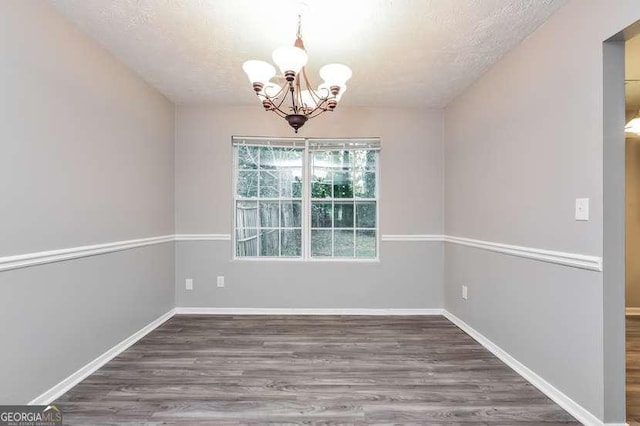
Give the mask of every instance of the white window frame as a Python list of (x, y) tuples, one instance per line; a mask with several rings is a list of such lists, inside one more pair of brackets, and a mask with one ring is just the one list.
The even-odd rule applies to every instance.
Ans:
[[(375, 263), (380, 261), (380, 169), (381, 157), (380, 138), (292, 138), (243, 137), (239, 136), (232, 136), (232, 154), (233, 158), (232, 177), (232, 218), (232, 261), (240, 261), (313, 262), (354, 262)], [(297, 257), (273, 256), (237, 256), (237, 202), (250, 199), (237, 198), (238, 152), (236, 147), (242, 145), (255, 146), (294, 147), (303, 148), (302, 174), (303, 178), (302, 193), (302, 228), (301, 235), (302, 241), (301, 256)], [(349, 149), (356, 150), (361, 145), (361, 149), (378, 150), (375, 172), (375, 197), (363, 199), (361, 201), (376, 202), (376, 219), (375, 228), (365, 228), (369, 231), (375, 231), (376, 257), (311, 256), (311, 245), (312, 221), (311, 208), (312, 204), (311, 191), (312, 180), (311, 163), (312, 144), (324, 144), (327, 151), (339, 151)], [(357, 230), (365, 230), (356, 227), (356, 210), (354, 205), (354, 235)], [(329, 198), (330, 202), (334, 203), (337, 198)], [(361, 199), (344, 199), (354, 202)], [(336, 228), (332, 226), (330, 230), (334, 233)], [(333, 145), (334, 149), (330, 149), (329, 145)], [(258, 196), (255, 201), (261, 201)], [(334, 239), (332, 234), (332, 245)]]

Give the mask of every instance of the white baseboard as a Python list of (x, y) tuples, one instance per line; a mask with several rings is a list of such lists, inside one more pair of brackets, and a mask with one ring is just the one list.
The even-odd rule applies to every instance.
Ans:
[(640, 308), (638, 307), (627, 307), (625, 310), (625, 314), (628, 316), (635, 316), (640, 315)]
[[(483, 346), (508, 366), (520, 375), (575, 418), (586, 426), (606, 426), (603, 422), (586, 409), (531, 370), (497, 345), (453, 314), (444, 309), (444, 316)], [(612, 426), (615, 424), (607, 424), (607, 426)]]
[(443, 309), (340, 309), (342, 308), (335, 309), (311, 308), (307, 309), (291, 308), (224, 308), (202, 307), (178, 307), (174, 309), (176, 314), (205, 315), (376, 315), (380, 316), (421, 315), (443, 315)]
[(172, 309), (116, 345), (63, 380), (28, 403), (30, 405), (47, 405), (54, 401), (80, 382), (103, 366), (112, 359), (124, 351), (153, 330), (161, 325), (173, 316), (175, 310)]

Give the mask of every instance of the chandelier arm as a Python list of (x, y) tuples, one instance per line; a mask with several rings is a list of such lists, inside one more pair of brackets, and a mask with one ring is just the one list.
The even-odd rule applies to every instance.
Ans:
[(281, 117), (287, 117), (285, 116), (289, 114), (281, 108), (282, 102), (280, 104), (276, 106), (276, 105), (272, 103), (271, 106), (272, 104), (271, 108), (268, 109), (271, 111), (272, 111)]
[(271, 103), (274, 108), (282, 112), (281, 108), (280, 108), (286, 99), (287, 95), (285, 91), (289, 89), (285, 85), (281, 90), (276, 96), (275, 99), (282, 94), (280, 101), (276, 106), (276, 103), (271, 98), (267, 96)]
[[(319, 115), (328, 110), (329, 109), (325, 107), (329, 99), (335, 98), (335, 96), (330, 93), (326, 98), (319, 96), (317, 92), (313, 89), (306, 74), (305, 68), (303, 67), (301, 72), (310, 95), (316, 104), (315, 108), (306, 114), (308, 118), (313, 118)], [(315, 113), (320, 110), (317, 114)]]
[[(308, 118), (313, 118), (321, 114), (327, 110), (327, 108), (324, 108), (326, 101), (322, 101), (322, 103), (317, 105), (316, 107), (306, 114)], [(320, 111), (320, 112), (316, 114), (316, 113), (319, 109)]]
[(276, 99), (283, 94), (284, 94), (288, 87), (284, 86), (282, 87), (281, 87), (278, 93), (277, 93), (272, 97), (268, 96), (265, 90), (265, 96), (270, 99), (268, 100)]
[[(288, 87), (286, 85), (281, 88), (279, 92), (273, 96), (269, 96), (266, 92), (266, 89), (263, 93), (264, 98), (269, 101), (271, 106), (266, 110), (270, 111), (279, 112), (278, 115), (284, 118), (286, 116), (286, 112), (283, 111), (281, 107), (285, 100), (286, 100)], [(278, 103), (278, 98), (280, 99)]]
[(287, 114), (281, 110), (279, 109), (271, 109), (271, 111), (275, 113), (277, 115), (282, 118), (286, 118)]
[[(326, 107), (328, 99), (324, 98), (322, 98), (318, 96), (315, 108), (306, 114), (309, 118), (313, 118), (319, 115), (328, 110), (328, 108)], [(315, 113), (319, 110), (321, 112)]]
[(308, 116), (309, 119), (314, 118), (326, 112), (330, 110), (328, 108), (324, 108), (318, 107), (312, 111)]
[(307, 89), (309, 92), (312, 98), (314, 98), (317, 100), (322, 100), (324, 101), (329, 98), (321, 98), (317, 93), (312, 87), (306, 74), (306, 71), (304, 67), (303, 67), (301, 72), (303, 76)]
[(324, 98), (318, 95), (318, 93), (312, 88), (311, 84), (310, 84), (305, 71), (304, 76), (308, 90), (312, 99), (313, 99), (315, 104), (315, 108), (309, 113), (309, 115), (313, 114), (317, 109), (323, 106), (327, 102), (328, 98)]

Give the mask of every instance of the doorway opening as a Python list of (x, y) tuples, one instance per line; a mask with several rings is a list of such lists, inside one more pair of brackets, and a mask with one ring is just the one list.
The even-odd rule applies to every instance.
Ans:
[[(632, 352), (627, 350), (626, 283), (627, 265), (634, 267), (638, 262), (630, 252), (627, 257), (627, 190), (627, 140), (625, 136), (626, 110), (632, 110), (633, 95), (629, 93), (630, 103), (627, 107), (625, 91), (633, 90), (634, 83), (625, 84), (625, 80), (634, 80), (630, 74), (626, 76), (626, 62), (631, 67), (635, 55), (640, 56), (637, 50), (637, 38), (640, 34), (640, 20), (604, 42), (603, 47), (603, 303), (603, 330), (604, 402), (603, 419), (605, 423), (623, 424), (626, 418), (630, 424), (640, 424), (635, 418), (640, 412), (640, 392), (635, 392), (634, 385), (640, 390), (640, 383), (634, 383), (634, 368), (640, 373), (640, 358), (635, 359)], [(630, 322), (629, 331), (629, 349), (634, 345), (634, 323)], [(627, 389), (627, 351), (629, 355), (629, 386)], [(629, 231), (632, 232), (633, 224), (629, 223)]]
[(627, 422), (631, 425), (640, 425), (640, 114), (640, 36), (635, 36), (625, 41), (625, 200), (625, 226), (625, 300), (626, 346), (626, 404)]

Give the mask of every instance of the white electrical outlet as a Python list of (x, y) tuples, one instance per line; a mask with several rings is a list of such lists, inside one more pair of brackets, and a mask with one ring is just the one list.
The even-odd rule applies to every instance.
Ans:
[(580, 221), (589, 221), (589, 198), (580, 198), (576, 199), (575, 210), (575, 220)]
[(185, 286), (186, 290), (193, 290), (193, 279), (186, 279), (185, 282)]
[(225, 286), (224, 277), (225, 276), (218, 276), (217, 279), (217, 287), (223, 287)]
[(468, 299), (468, 287), (464, 285), (462, 287), (462, 298), (466, 300)]

